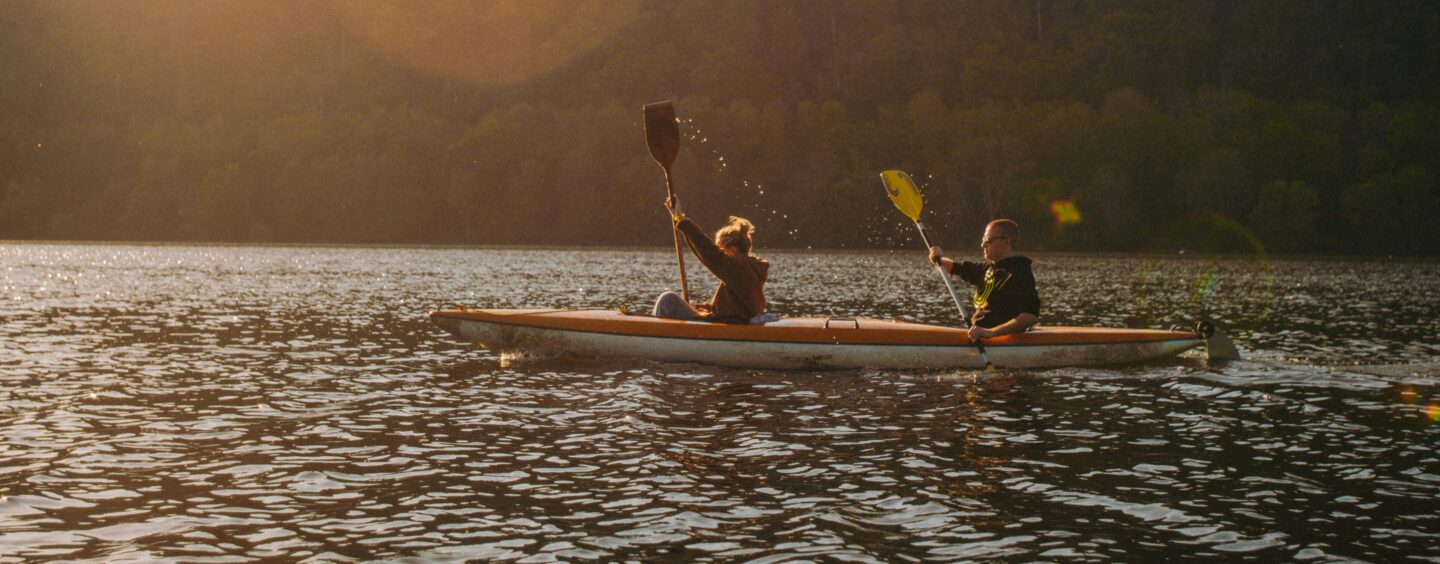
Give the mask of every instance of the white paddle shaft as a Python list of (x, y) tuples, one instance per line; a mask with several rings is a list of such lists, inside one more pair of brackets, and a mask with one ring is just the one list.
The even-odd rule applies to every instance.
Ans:
[[(946, 272), (941, 264), (935, 262), (934, 266), (941, 275), (958, 310), (963, 321), (965, 327), (969, 327), (971, 323), (968, 313), (951, 278), (950, 273)], [(922, 240), (928, 251), (932, 246), (929, 241), (922, 221), (916, 221), (915, 223), (920, 233)]]
[[(964, 322), (965, 327), (971, 326), (969, 316), (948, 272), (944, 270), (942, 264), (935, 264), (936, 269), (942, 276), (953, 300)], [(983, 344), (979, 339), (974, 339), (974, 343), (984, 362), (986, 370), (993, 370), (994, 366), (990, 360)], [(916, 220), (915, 222), (927, 251), (932, 247), (929, 242), (922, 221)]]

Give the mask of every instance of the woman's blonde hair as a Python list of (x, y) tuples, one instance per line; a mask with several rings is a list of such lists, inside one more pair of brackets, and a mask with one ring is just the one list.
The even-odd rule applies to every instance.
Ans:
[(752, 235), (755, 227), (749, 220), (731, 215), (728, 224), (716, 231), (715, 240), (718, 246), (723, 247), (732, 246), (744, 254), (750, 254), (752, 247)]

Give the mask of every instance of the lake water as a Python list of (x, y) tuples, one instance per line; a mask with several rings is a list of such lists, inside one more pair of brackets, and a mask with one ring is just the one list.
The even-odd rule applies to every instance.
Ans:
[[(428, 323), (426, 312), (446, 302), (497, 308), (646, 306), (656, 293), (677, 286), (672, 250), (318, 248), (0, 244), (0, 560), (369, 560), (840, 560), (893, 562), (1004, 557), (1019, 560), (1440, 560), (1440, 262), (1433, 260), (1261, 260), (1255, 257), (1038, 256), (1045, 323), (1169, 328), (1212, 315), (1228, 327), (1247, 360), (1211, 366), (1198, 355), (1138, 366), (1021, 371), (773, 372), (630, 360), (507, 358), (454, 339)], [(920, 253), (772, 252), (771, 304), (786, 315), (869, 316), (954, 324), (949, 296)], [(714, 284), (691, 263), (692, 293), (708, 295)]]

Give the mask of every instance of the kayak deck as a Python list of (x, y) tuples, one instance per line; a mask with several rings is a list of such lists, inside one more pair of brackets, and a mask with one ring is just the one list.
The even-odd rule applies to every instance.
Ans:
[[(587, 356), (618, 356), (752, 368), (981, 368), (985, 363), (964, 329), (903, 321), (862, 318), (790, 318), (763, 324), (734, 324), (676, 320), (604, 310), (499, 310), (458, 308), (432, 311), (431, 320), (452, 334), (498, 352), (533, 352)], [(1171, 356), (1201, 344), (1201, 338), (1193, 332), (1158, 330), (1051, 326), (983, 341), (991, 361), (1000, 368), (1032, 368), (1132, 363)]]

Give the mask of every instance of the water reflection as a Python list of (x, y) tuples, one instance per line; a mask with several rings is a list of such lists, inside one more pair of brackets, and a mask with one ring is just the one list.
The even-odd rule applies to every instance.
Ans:
[[(678, 560), (1117, 559), (1167, 558), (1392, 560), (1433, 554), (1440, 486), (1440, 431), (1426, 413), (1437, 401), (1436, 297), (1436, 264), (1278, 260), (1275, 298), (1232, 292), (1203, 306), (1225, 318), (1272, 306), (1275, 313), (1235, 332), (1252, 361), (1213, 367), (1196, 358), (1133, 367), (1012, 372), (765, 372), (612, 360), (503, 358), (450, 339), (427, 323), (423, 311), (447, 300), (492, 307), (603, 307), (644, 304), (673, 279), (668, 254), (648, 250), (358, 249), (10, 245), (0, 250), (0, 559), (372, 559)], [(862, 315), (948, 322), (952, 305), (919, 257), (886, 254), (770, 253), (779, 265), (770, 288), (778, 307), (790, 314)], [(1194, 263), (1181, 260), (1158, 269), (1142, 301), (1110, 274), (1132, 262), (1124, 257), (1040, 257), (1048, 323), (1121, 325), (1145, 317), (1158, 326), (1191, 322)], [(1403, 273), (1411, 289), (1386, 287), (1374, 272)], [(1247, 288), (1244, 269), (1228, 268), (1229, 288)]]

